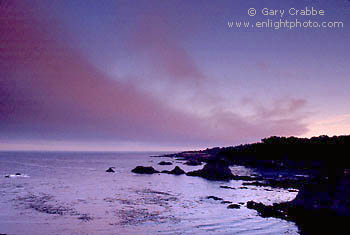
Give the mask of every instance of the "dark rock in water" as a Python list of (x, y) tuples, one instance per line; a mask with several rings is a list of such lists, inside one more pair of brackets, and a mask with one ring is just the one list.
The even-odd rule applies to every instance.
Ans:
[(21, 173), (17, 173), (14, 175), (18, 176), (22, 174)]
[(176, 166), (171, 172), (170, 170), (170, 174), (181, 175), (181, 174), (185, 174), (185, 171), (180, 168), (181, 167)]
[(91, 217), (87, 214), (83, 214), (79, 216), (78, 219), (84, 222), (87, 222), (92, 220), (94, 218)]
[(220, 186), (220, 188), (227, 189), (236, 189), (234, 187), (226, 186)]
[(164, 161), (162, 161), (157, 164), (159, 165), (172, 165), (172, 163), (170, 162)]
[(222, 198), (214, 196), (210, 196), (206, 197), (208, 199), (212, 199), (217, 201), (220, 200), (224, 200)]
[(180, 175), (185, 174), (185, 170), (184, 172), (180, 167), (176, 166), (173, 170), (169, 171), (168, 170), (164, 170), (160, 173), (172, 174), (176, 175)]
[(114, 173), (115, 172), (113, 168), (115, 167), (111, 167), (107, 169), (106, 172)]
[(250, 181), (254, 181), (262, 179), (262, 177), (258, 176), (241, 176), (235, 175), (231, 178), (234, 180)]
[(248, 189), (248, 187), (242, 186), (243, 187), (239, 187), (239, 189)]
[(201, 165), (201, 162), (197, 160), (191, 159), (187, 161), (183, 164), (191, 166), (196, 166)]
[(152, 167), (151, 166), (147, 167), (142, 166), (138, 166), (132, 170), (133, 173), (144, 174), (151, 174), (158, 173), (160, 172), (156, 170)]
[(233, 202), (229, 201), (225, 201), (227, 200), (223, 201), (222, 200), (221, 204), (231, 204)]
[(10, 175), (6, 175), (3, 177), (7, 178), (10, 178)]
[(226, 207), (229, 209), (240, 209), (240, 205), (236, 204), (231, 204)]
[(277, 218), (286, 219), (287, 218), (286, 214), (282, 211), (280, 210), (282, 206), (278, 206), (278, 204), (274, 204), (273, 206), (267, 206), (262, 203), (258, 203), (253, 201), (248, 201), (247, 204), (247, 208), (256, 210), (259, 214), (260, 216), (265, 217), (273, 217)]
[(202, 177), (209, 180), (230, 180), (234, 177), (227, 163), (223, 160), (218, 160), (214, 159), (216, 160), (211, 160), (200, 170), (188, 172), (186, 175), (191, 176), (197, 176)]

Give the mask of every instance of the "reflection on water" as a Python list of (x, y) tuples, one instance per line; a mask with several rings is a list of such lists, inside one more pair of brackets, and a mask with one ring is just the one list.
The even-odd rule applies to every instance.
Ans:
[[(297, 234), (298, 228), (292, 223), (272, 218), (262, 218), (257, 216), (256, 212), (245, 207), (245, 203), (250, 200), (269, 204), (293, 199), (297, 192), (289, 192), (285, 190), (251, 186), (242, 187), (242, 181), (220, 182), (213, 182), (197, 177), (177, 176), (165, 174), (139, 175), (130, 172), (136, 165), (152, 166), (158, 170), (171, 170), (177, 165), (186, 171), (198, 169), (203, 166), (187, 166), (170, 159), (175, 165), (165, 166), (156, 165), (162, 160), (170, 160), (163, 158), (149, 158), (147, 153), (58, 153), (18, 152), (16, 153), (0, 153), (0, 233), (15, 234), (197, 234)], [(209, 196), (216, 196), (228, 201), (242, 205), (240, 209), (227, 209), (227, 204), (206, 197)], [(244, 175), (255, 174), (249, 169), (238, 167), (232, 167), (233, 174)], [(4, 175), (12, 175), (18, 173), (24, 174), (29, 177), (15, 177), (5, 178)], [(104, 171), (110, 167), (115, 167), (115, 173), (108, 173)]]

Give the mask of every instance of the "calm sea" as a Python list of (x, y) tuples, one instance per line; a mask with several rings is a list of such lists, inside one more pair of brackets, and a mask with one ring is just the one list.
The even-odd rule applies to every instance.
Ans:
[[(40, 152), (0, 152), (0, 234), (83, 234), (238, 234), (298, 234), (298, 229), (293, 223), (271, 218), (262, 218), (257, 215), (256, 211), (247, 209), (244, 204), (250, 200), (258, 201), (270, 204), (293, 199), (297, 193), (284, 190), (251, 186), (242, 187), (242, 181), (220, 182), (213, 182), (197, 177), (166, 175), (168, 174), (139, 175), (132, 173), (131, 169), (138, 165), (151, 166), (158, 170), (170, 170), (177, 165), (186, 171), (198, 169), (202, 166), (187, 166), (173, 159), (148, 157), (157, 153), (128, 153)], [(241, 209), (227, 209), (227, 205), (205, 197), (216, 196), (233, 203), (242, 203)], [(243, 167), (232, 167), (233, 173), (239, 175), (247, 175), (255, 173)], [(156, 164), (162, 160), (173, 161), (173, 166), (161, 166)], [(104, 171), (110, 167), (115, 167), (115, 173), (108, 173)], [(219, 188), (224, 185), (234, 189)], [(16, 173), (22, 174), (16, 177)]]

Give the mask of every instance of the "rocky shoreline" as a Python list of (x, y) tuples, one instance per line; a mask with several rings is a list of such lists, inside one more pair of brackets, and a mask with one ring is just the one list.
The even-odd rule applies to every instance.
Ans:
[(344, 176), (334, 184), (326, 180), (312, 181), (304, 185), (299, 192), (294, 200), (281, 203), (276, 203), (272, 205), (266, 205), (252, 201), (247, 202), (247, 208), (256, 210), (261, 217), (272, 217), (294, 222), (299, 228), (301, 234), (338, 234), (336, 231), (344, 233), (348, 226), (348, 222), (350, 217), (350, 177)]
[[(341, 153), (350, 145), (350, 136), (343, 136), (335, 137), (322, 136), (309, 139), (292, 137), (288, 138), (280, 137), (271, 137), (267, 139), (263, 139), (261, 143), (233, 147), (208, 149), (199, 151), (190, 151), (159, 156), (173, 158), (185, 163), (192, 162), (200, 164), (206, 163), (201, 170), (187, 172), (186, 176), (195, 176), (204, 178), (208, 180), (243, 180), (243, 186), (250, 186), (280, 188), (299, 191), (294, 200), (271, 205), (266, 205), (252, 201), (247, 202), (247, 208), (255, 210), (263, 217), (272, 217), (295, 222), (302, 234), (315, 234), (318, 230), (332, 232), (342, 228), (346, 228), (346, 222), (350, 217), (350, 180), (348, 159), (340, 160)], [(274, 177), (264, 175), (254, 176), (234, 176), (228, 167), (232, 165), (241, 165), (261, 172), (268, 171), (276, 173)], [(300, 175), (292, 174), (285, 176), (278, 175), (281, 171), (294, 172), (298, 171)], [(239, 208), (239, 205), (233, 205), (229, 208)]]

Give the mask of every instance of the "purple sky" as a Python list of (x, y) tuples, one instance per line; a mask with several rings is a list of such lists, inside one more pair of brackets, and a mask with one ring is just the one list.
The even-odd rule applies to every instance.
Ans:
[[(188, 0), (60, 1), (24, 1), (0, 1), (0, 149), (63, 150), (175, 150), (232, 145), (251, 142), (273, 135), (292, 136), (302, 136), (350, 134), (350, 44), (350, 2), (346, 0), (305, 0), (301, 1), (259, 0), (254, 1), (238, 0)], [(264, 16), (260, 14), (262, 8), (289, 10), (291, 8), (301, 9), (307, 6), (325, 10), (325, 16), (298, 16), (297, 20), (330, 21), (343, 21), (344, 28), (300, 29), (230, 29), (226, 22), (234, 20), (240, 21), (279, 20), (277, 16)], [(255, 17), (247, 16), (247, 10), (253, 7), (259, 12)], [(289, 16), (283, 19), (297, 18)]]

